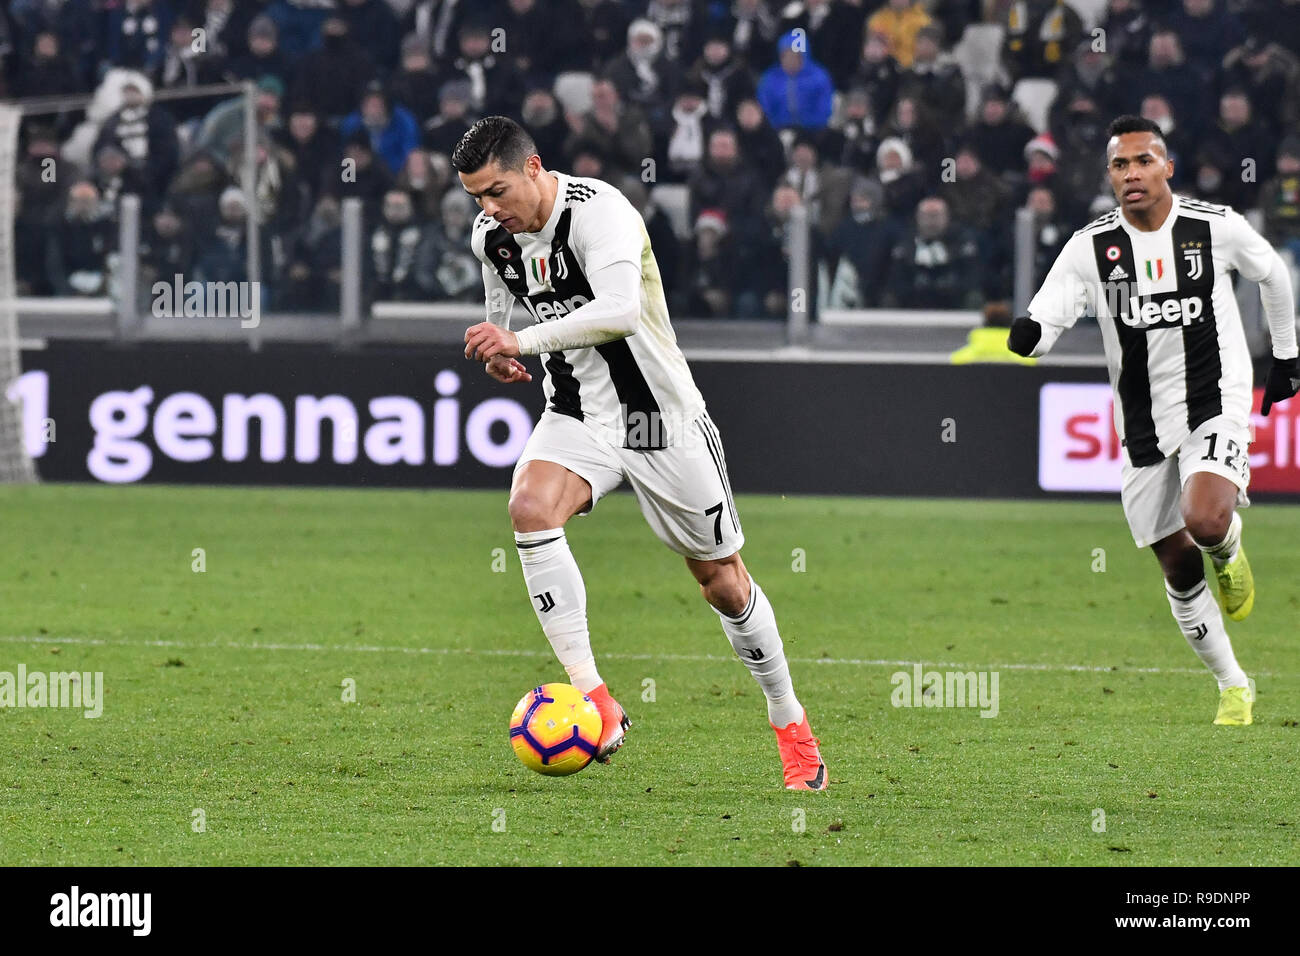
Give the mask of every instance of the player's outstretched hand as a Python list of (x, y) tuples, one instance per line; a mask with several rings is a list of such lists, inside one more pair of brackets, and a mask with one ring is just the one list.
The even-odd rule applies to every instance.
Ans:
[(489, 322), (482, 322), (469, 328), (465, 335), (466, 348), (464, 353), (466, 358), (484, 362), (497, 355), (502, 355), (508, 358), (518, 357), (520, 353), (516, 335), (508, 330)]
[(486, 372), (496, 380), (503, 383), (526, 382), (531, 382), (532, 377), (524, 365), (515, 359), (497, 355), (490, 359), (485, 365)]
[(1297, 366), (1297, 358), (1281, 359), (1274, 357), (1266, 379), (1261, 405), (1261, 415), (1267, 417), (1273, 403), (1283, 401), (1292, 397), (1300, 390), (1300, 370)]

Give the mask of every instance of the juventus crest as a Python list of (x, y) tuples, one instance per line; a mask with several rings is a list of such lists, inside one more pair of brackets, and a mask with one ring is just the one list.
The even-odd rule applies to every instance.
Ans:
[(1202, 249), (1198, 248), (1183, 248), (1182, 253), (1187, 265), (1187, 278), (1194, 281), (1201, 278), (1203, 271)]

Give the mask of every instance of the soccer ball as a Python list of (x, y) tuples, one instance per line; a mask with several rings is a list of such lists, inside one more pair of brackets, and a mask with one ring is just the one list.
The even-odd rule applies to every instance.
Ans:
[(570, 685), (562, 683), (549, 683), (534, 688), (524, 695), (515, 708), (510, 720), (510, 742), (517, 756), (526, 767), (544, 775), (556, 776), (576, 773), (584, 768), (595, 756), (602, 729), (602, 719), (595, 705), (587, 695)]

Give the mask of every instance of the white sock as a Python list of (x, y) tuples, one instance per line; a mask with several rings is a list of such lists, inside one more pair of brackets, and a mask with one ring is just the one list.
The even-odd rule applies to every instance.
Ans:
[(750, 576), (751, 595), (747, 607), (735, 618), (714, 609), (721, 619), (723, 628), (733, 648), (759, 685), (767, 698), (769, 720), (777, 729), (801, 721), (805, 713), (795, 694), (772, 607), (763, 591)]
[(1209, 555), (1216, 568), (1221, 568), (1235, 557), (1239, 546), (1242, 529), (1242, 521), (1240, 515), (1235, 511), (1225, 536), (1219, 543), (1207, 546), (1198, 545), (1202, 551)]
[(1208, 582), (1203, 580), (1188, 591), (1176, 591), (1166, 583), (1166, 589), (1173, 615), (1189, 644), (1201, 660), (1216, 677), (1220, 690), (1233, 686), (1248, 686), (1247, 676), (1237, 662), (1218, 606), (1210, 595)]
[(535, 613), (555, 653), (574, 686), (585, 693), (597, 687), (603, 682), (598, 673), (592, 652), (587, 621), (585, 585), (562, 528), (530, 532), (515, 532), (515, 539), (528, 592)]

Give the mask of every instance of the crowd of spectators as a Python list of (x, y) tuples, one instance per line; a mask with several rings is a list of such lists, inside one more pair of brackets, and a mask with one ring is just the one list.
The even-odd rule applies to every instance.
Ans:
[[(22, 295), (106, 295), (113, 287), (121, 196), (136, 193), (142, 201), (141, 277), (245, 280), (247, 217), (258, 217), (265, 298), (276, 311), (329, 311), (339, 307), (341, 202), (353, 196), (363, 201), (365, 286), (369, 300), (479, 300), (483, 286), (467, 240), (476, 209), (450, 169), (448, 155), (476, 117), (501, 112), (525, 123), (548, 167), (603, 179), (621, 188), (645, 217), (675, 315), (701, 317), (780, 317), (786, 313), (791, 212), (802, 205), (811, 224), (810, 264), (836, 306), (971, 309), (1011, 297), (1014, 211), (1031, 210), (1040, 275), (1074, 229), (1115, 204), (1104, 175), (1105, 130), (1113, 115), (1138, 112), (1161, 125), (1176, 163), (1175, 187), (1207, 200), (1262, 210), (1267, 237), (1300, 256), (1300, 0), (1108, 0), (1094, 30), (1063, 0), (212, 0), (13, 0), (0, 10), (0, 97), (95, 97), (89, 108), (45, 109), (23, 122), (17, 173), (17, 271)], [(1001, 81), (974, 90), (952, 52), (969, 24), (1002, 24)], [(256, 178), (243, 189), (244, 99), (230, 95), (174, 98), (188, 88), (240, 81), (256, 83)], [(1043, 131), (1034, 130), (1011, 96), (1016, 81), (1052, 79), (1058, 89)], [(564, 74), (590, 74), (589, 98), (580, 110), (555, 82)], [(674, 221), (655, 201), (664, 184), (690, 197)]]

